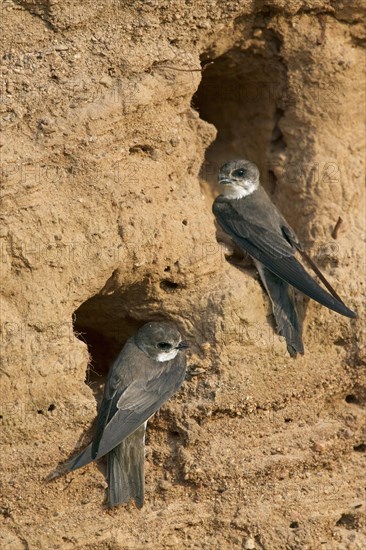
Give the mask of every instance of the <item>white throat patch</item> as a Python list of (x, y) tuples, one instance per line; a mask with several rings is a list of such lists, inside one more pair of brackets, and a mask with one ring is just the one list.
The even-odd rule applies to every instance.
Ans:
[(172, 350), (168, 352), (162, 352), (157, 355), (156, 360), (160, 362), (163, 362), (171, 360), (175, 358), (178, 353), (179, 350), (175, 349)]
[(240, 199), (248, 196), (254, 192), (259, 186), (259, 182), (248, 181), (245, 188), (236, 184), (225, 184), (223, 194), (224, 196), (230, 199)]

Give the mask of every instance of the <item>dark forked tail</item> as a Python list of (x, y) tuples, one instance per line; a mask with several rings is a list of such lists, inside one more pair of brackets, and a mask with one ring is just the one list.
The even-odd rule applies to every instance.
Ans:
[(280, 335), (285, 337), (289, 354), (294, 358), (298, 353), (303, 354), (304, 350), (299, 322), (293, 295), (293, 289), (284, 281), (278, 277), (258, 262), (254, 261), (260, 275), (263, 284), (271, 300), (272, 308), (276, 323), (278, 332)]
[(146, 422), (138, 428), (138, 429), (125, 439), (107, 455), (108, 502), (109, 507), (117, 506), (122, 503), (128, 503), (131, 499), (135, 500), (136, 506), (142, 508), (144, 501), (144, 471), (145, 449), (145, 436)]

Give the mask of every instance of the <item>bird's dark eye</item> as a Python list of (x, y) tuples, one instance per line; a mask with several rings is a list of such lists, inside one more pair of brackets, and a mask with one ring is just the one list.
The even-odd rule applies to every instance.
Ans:
[(157, 345), (158, 348), (162, 350), (166, 350), (164, 351), (170, 350), (172, 346), (170, 346), (172, 345), (166, 342), (159, 342)]
[(246, 171), (245, 169), (241, 168), (242, 169), (238, 169), (234, 171), (232, 175), (235, 177), (243, 177), (245, 175)]

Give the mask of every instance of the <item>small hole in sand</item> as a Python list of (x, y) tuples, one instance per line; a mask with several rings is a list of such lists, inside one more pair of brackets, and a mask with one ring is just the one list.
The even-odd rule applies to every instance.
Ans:
[(352, 404), (356, 404), (358, 401), (357, 397), (353, 394), (350, 394), (346, 396), (345, 399), (346, 402)]
[(165, 279), (160, 282), (160, 288), (167, 292), (172, 292), (179, 288), (179, 284), (167, 279)]

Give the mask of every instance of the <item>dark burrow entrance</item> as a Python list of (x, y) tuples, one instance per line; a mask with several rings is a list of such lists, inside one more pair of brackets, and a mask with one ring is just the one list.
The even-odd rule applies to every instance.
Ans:
[[(287, 69), (281, 54), (282, 41), (275, 31), (268, 28), (264, 18), (252, 32), (252, 37), (237, 40), (234, 47), (212, 60), (212, 53), (208, 52), (202, 56), (202, 80), (192, 103), (202, 119), (214, 125), (217, 131), (217, 137), (207, 150), (200, 174), (202, 187), (207, 199), (207, 204), (210, 209), (214, 198), (222, 191), (217, 181), (220, 166), (229, 160), (243, 158), (255, 162), (260, 170), (261, 182), (273, 201), (294, 229), (298, 230), (300, 217), (293, 199), (292, 181), (285, 177), (287, 162), (286, 140), (281, 128), (285, 115), (291, 107), (291, 95), (288, 90)], [(234, 249), (233, 254), (226, 259), (235, 266), (251, 275), (256, 277), (256, 270), (250, 259), (240, 251)], [(306, 302), (300, 296), (298, 312), (301, 320), (305, 312)], [(223, 240), (220, 229), (217, 235), (219, 241)], [(271, 323), (275, 326), (272, 315), (270, 314)]]
[(218, 133), (216, 139), (207, 150), (205, 161), (201, 170), (201, 179), (208, 184), (203, 183), (205, 193), (212, 197), (212, 188), (218, 191), (217, 181), (218, 169), (222, 163), (235, 158), (245, 158), (253, 161), (260, 167), (262, 183), (275, 202), (277, 193), (276, 166), (282, 163), (286, 144), (280, 126), (288, 102), (287, 93), (287, 71), (281, 57), (281, 42), (274, 32), (263, 27), (253, 31), (256, 37), (238, 44), (212, 61), (210, 52), (202, 56), (202, 67), (209, 61), (212, 62), (203, 71), (201, 84), (193, 98), (193, 106), (199, 113), (201, 118), (214, 125)]
[[(87, 344), (90, 360), (86, 375), (85, 383), (92, 389), (99, 408), (103, 395), (106, 378), (113, 362), (120, 352), (127, 340), (136, 333), (139, 328), (149, 321), (173, 320), (163, 308), (154, 293), (149, 280), (145, 279), (129, 285), (123, 285), (122, 278), (116, 270), (98, 293), (87, 300), (74, 312), (73, 318), (74, 334)], [(160, 444), (166, 430), (168, 430), (168, 442), (172, 453), (164, 459), (165, 469), (170, 467), (174, 471), (176, 464), (177, 448), (183, 444), (184, 437), (176, 427), (174, 416), (167, 410), (159, 415), (159, 421), (150, 421), (146, 437), (147, 446), (153, 440)], [(160, 456), (148, 448), (147, 453), (148, 460), (160, 463)], [(90, 431), (90, 438), (95, 430), (96, 423), (95, 419)], [(168, 293), (174, 290), (168, 286)], [(166, 422), (164, 430), (160, 427)], [(155, 429), (150, 428), (155, 425)]]
[(145, 323), (152, 320), (162, 320), (165, 315), (158, 312), (154, 314), (154, 307), (153, 300), (149, 295), (147, 281), (137, 282), (124, 288), (114, 273), (101, 291), (84, 302), (74, 313), (74, 331), (77, 337), (87, 344), (90, 358), (85, 381), (92, 389), (98, 402), (101, 398), (106, 377), (113, 361), (118, 355), (127, 340)]

